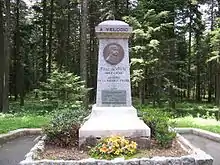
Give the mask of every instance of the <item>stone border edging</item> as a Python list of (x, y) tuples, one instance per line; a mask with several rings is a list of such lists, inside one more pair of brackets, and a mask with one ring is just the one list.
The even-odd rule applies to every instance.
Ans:
[(175, 130), (179, 133), (192, 133), (192, 134), (200, 136), (206, 138), (210, 140), (212, 140), (216, 142), (220, 143), (220, 134), (210, 132), (205, 130), (194, 128), (175, 128)]
[[(44, 141), (47, 137), (45, 136), (31, 149), (29, 153), (27, 153), (24, 160), (20, 162), (20, 165), (46, 165), (50, 164), (57, 165), (111, 165), (115, 164), (120, 165), (151, 165), (153, 164), (162, 165), (212, 165), (213, 163), (213, 158), (200, 149), (194, 147), (190, 142), (180, 135), (178, 134), (177, 136), (178, 140), (183, 148), (184, 149), (189, 153), (189, 155), (180, 157), (160, 157), (133, 159), (126, 160), (123, 158), (117, 158), (113, 160), (99, 160), (91, 158), (80, 160), (67, 160), (69, 161), (63, 160), (50, 160), (46, 159), (42, 160), (36, 160), (40, 152), (44, 151), (44, 145), (45, 145)], [(176, 129), (177, 131), (181, 133), (181, 131), (187, 133), (193, 132), (192, 129), (184, 129), (180, 130)]]
[(29, 128), (25, 128), (23, 129), (19, 129), (11, 131), (5, 134), (0, 134), (0, 144), (4, 144), (6, 142), (22, 136), (29, 135), (38, 135), (42, 133), (42, 130), (38, 128), (34, 129), (36, 128), (27, 129)]

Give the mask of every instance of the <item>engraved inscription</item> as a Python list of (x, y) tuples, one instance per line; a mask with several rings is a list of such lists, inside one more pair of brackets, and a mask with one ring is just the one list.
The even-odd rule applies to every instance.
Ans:
[(126, 105), (126, 91), (124, 90), (102, 90), (101, 92), (102, 98), (101, 96), (102, 104), (106, 104), (113, 105), (111, 104), (120, 105)]
[[(127, 32), (128, 30), (128, 28), (118, 27), (114, 27), (116, 28), (106, 28), (106, 31), (109, 32), (109, 31), (112, 32)], [(99, 30), (102, 31), (102, 28)]]
[(121, 45), (120, 45), (116, 43), (113, 43), (109, 44), (105, 47), (103, 52), (104, 58), (106, 62), (112, 65), (116, 65), (122, 61), (124, 57), (124, 50)]

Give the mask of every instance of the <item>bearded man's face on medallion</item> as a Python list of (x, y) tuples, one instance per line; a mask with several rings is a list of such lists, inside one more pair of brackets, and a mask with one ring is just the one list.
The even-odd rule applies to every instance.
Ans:
[(113, 43), (109, 44), (105, 47), (103, 52), (104, 58), (106, 62), (112, 65), (116, 65), (121, 62), (124, 57), (124, 51), (121, 45), (120, 45), (116, 43)]

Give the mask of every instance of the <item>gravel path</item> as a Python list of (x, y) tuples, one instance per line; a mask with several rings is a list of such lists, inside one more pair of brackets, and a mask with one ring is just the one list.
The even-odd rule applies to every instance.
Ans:
[(195, 135), (191, 134), (183, 134), (184, 137), (192, 143), (195, 147), (199, 148), (204, 151), (208, 154), (212, 156), (214, 159), (214, 164), (212, 165), (220, 165), (220, 143), (218, 143), (214, 141)]
[(37, 136), (35, 135), (33, 136), (29, 136), (21, 137), (6, 143), (1, 146), (0, 144), (0, 165), (18, 165), (20, 161), (24, 160), (25, 153), (26, 155), (34, 145), (35, 144), (34, 140)]

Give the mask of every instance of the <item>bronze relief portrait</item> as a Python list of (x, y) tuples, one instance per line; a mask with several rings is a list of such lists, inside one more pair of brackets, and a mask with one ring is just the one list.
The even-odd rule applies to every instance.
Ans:
[(116, 65), (120, 63), (123, 60), (124, 56), (124, 50), (121, 45), (120, 45), (116, 43), (112, 43), (110, 44), (109, 44), (105, 47), (103, 52), (104, 58), (106, 62), (112, 65)]

